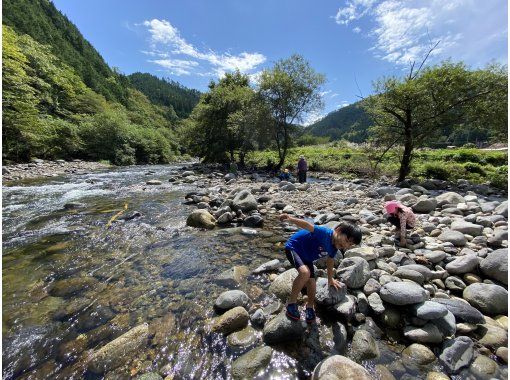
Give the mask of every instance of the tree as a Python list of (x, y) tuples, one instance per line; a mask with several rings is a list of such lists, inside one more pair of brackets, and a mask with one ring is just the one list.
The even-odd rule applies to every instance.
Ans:
[(414, 149), (432, 141), (438, 137), (446, 126), (454, 126), (458, 128), (468, 128), (476, 123), (485, 122), (484, 116), (490, 114), (498, 128), (502, 129), (501, 123), (506, 123), (507, 84), (503, 69), (490, 66), (483, 70), (471, 71), (462, 63), (454, 63), (447, 61), (438, 65), (413, 72), (413, 68), (405, 78), (390, 77), (381, 79), (375, 83), (375, 94), (366, 99), (365, 106), (375, 124), (371, 131), (372, 137), (375, 143), (386, 147), (384, 153), (396, 145), (403, 146), (398, 181), (403, 181), (410, 172)]
[(266, 103), (273, 117), (272, 133), (279, 155), (278, 170), (283, 165), (290, 143), (290, 138), (293, 124), (301, 121), (304, 115), (322, 108), (323, 104), (320, 90), (325, 81), (324, 75), (315, 72), (307, 61), (301, 55), (292, 55), (290, 58), (278, 61), (272, 69), (266, 70), (262, 72), (259, 88), (259, 93)]

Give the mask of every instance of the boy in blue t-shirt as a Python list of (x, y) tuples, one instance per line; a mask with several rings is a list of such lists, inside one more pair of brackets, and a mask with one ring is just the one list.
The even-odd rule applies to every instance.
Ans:
[(344, 250), (348, 249), (354, 245), (360, 244), (362, 236), (361, 230), (356, 226), (348, 223), (342, 224), (334, 229), (322, 226), (318, 226), (301, 219), (282, 214), (279, 220), (291, 222), (302, 229), (291, 236), (285, 244), (285, 249), (287, 258), (298, 271), (298, 275), (294, 281), (286, 310), (286, 315), (293, 320), (300, 320), (300, 314), (297, 305), (297, 298), (301, 290), (306, 286), (308, 299), (305, 314), (307, 323), (311, 323), (315, 321), (314, 303), (316, 290), (316, 282), (314, 276), (314, 272), (313, 261), (326, 256), (328, 284), (338, 289), (341, 285), (337, 280), (333, 279), (334, 259), (338, 249)]

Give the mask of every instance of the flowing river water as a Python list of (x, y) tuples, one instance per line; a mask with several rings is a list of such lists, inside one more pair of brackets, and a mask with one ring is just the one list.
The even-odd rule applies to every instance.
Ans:
[[(229, 348), (222, 337), (205, 331), (207, 319), (213, 317), (212, 304), (217, 295), (226, 289), (215, 284), (213, 280), (220, 273), (238, 264), (253, 268), (277, 256), (273, 240), (241, 235), (222, 234), (221, 230), (207, 231), (189, 228), (184, 225), (191, 208), (183, 203), (185, 193), (196, 189), (196, 185), (170, 185), (167, 180), (179, 166), (139, 166), (50, 179), (28, 180), (3, 187), (3, 378), (34, 377), (93, 378), (84, 365), (87, 350), (99, 347), (133, 327), (145, 322), (168, 327), (169, 334), (134, 357), (132, 374), (165, 368), (176, 378), (225, 378), (229, 376), (229, 358), (241, 354)], [(275, 376), (293, 378), (296, 372), (294, 360), (282, 354), (275, 354), (267, 371)], [(67, 282), (64, 290), (54, 289), (60, 280), (73, 279), (88, 279), (85, 284), (78, 283), (74, 292)], [(163, 181), (164, 186), (145, 186), (145, 182), (153, 177)], [(135, 210), (142, 216), (122, 222), (122, 217), (132, 215)], [(71, 206), (67, 210), (63, 205), (79, 202)], [(79, 343), (84, 336), (86, 343)]]

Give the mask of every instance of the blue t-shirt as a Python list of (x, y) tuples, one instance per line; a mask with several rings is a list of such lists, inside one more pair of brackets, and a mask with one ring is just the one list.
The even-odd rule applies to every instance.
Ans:
[(304, 262), (312, 262), (327, 255), (332, 258), (334, 258), (337, 252), (337, 250), (333, 243), (333, 230), (329, 228), (315, 225), (313, 233), (306, 230), (301, 230), (292, 235), (285, 244), (285, 248), (296, 252)]

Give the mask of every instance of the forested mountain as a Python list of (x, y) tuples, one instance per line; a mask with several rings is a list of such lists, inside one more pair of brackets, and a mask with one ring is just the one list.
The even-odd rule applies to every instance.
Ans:
[(161, 79), (148, 73), (143, 73), (137, 72), (128, 76), (131, 84), (138, 90), (145, 94), (152, 103), (164, 106), (172, 107), (179, 118), (188, 117), (191, 112), (200, 99), (200, 92), (194, 89), (190, 89), (183, 86), (179, 83), (165, 78)]
[(47, 0), (5, 0), (3, 4), (3, 34), (2, 64), (3, 74), (2, 123), (3, 162), (27, 161), (34, 157), (51, 159), (62, 158), (106, 159), (116, 164), (153, 163), (167, 163), (180, 153), (176, 131), (179, 122), (174, 107), (178, 110), (180, 117), (186, 117), (198, 100), (199, 92), (185, 88), (177, 83), (138, 73), (133, 76), (133, 85), (128, 77), (112, 70), (89, 42), (85, 40), (77, 28)]
[(311, 125), (307, 128), (307, 132), (316, 136), (326, 136), (333, 140), (345, 139), (346, 140), (359, 143), (365, 141), (368, 136), (368, 129), (371, 124), (369, 116), (362, 107), (360, 101), (332, 112), (320, 120)]

